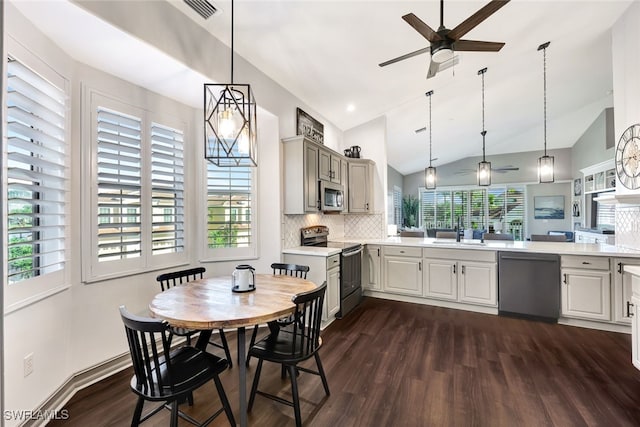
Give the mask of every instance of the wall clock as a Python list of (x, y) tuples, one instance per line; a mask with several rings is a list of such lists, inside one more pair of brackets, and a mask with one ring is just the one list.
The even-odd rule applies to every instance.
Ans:
[(617, 145), (615, 157), (616, 173), (619, 180), (625, 187), (634, 190), (640, 188), (640, 124), (634, 124), (627, 128), (622, 134)]

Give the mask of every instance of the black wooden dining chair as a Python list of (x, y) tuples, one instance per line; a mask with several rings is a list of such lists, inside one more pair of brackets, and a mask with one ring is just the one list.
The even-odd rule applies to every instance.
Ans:
[[(162, 320), (137, 316), (128, 312), (124, 306), (120, 306), (120, 313), (125, 329), (134, 371), (130, 384), (131, 389), (138, 397), (131, 424), (137, 426), (167, 406), (171, 411), (170, 426), (178, 427), (178, 416), (195, 425), (207, 425), (224, 410), (230, 425), (235, 426), (235, 419), (221, 382), (219, 376), (228, 366), (227, 360), (190, 346), (183, 346), (171, 351), (170, 340), (171, 334), (169, 324)], [(179, 410), (179, 402), (189, 399), (194, 391), (211, 380), (215, 384), (222, 406), (202, 424)], [(145, 401), (163, 403), (142, 415)]]
[[(291, 323), (291, 328), (286, 328), (273, 332), (250, 348), (249, 354), (259, 359), (254, 378), (247, 410), (251, 411), (256, 393), (268, 398), (294, 407), (296, 426), (302, 425), (298, 392), (297, 376), (300, 371), (320, 375), (326, 395), (330, 395), (328, 384), (321, 362), (319, 353), (322, 343), (320, 332), (322, 309), (326, 287), (326, 281), (323, 285), (313, 290), (295, 295), (292, 300), (296, 305), (295, 318), (301, 320)], [(264, 360), (279, 364), (286, 368), (291, 381), (293, 401), (287, 401), (278, 396), (258, 390), (259, 381)], [(316, 358), (317, 372), (297, 365), (312, 357)]]
[[(165, 273), (158, 275), (156, 279), (160, 284), (162, 291), (168, 290), (173, 287), (185, 284), (193, 280), (202, 279), (206, 269), (202, 267), (193, 268), (184, 270)], [(218, 329), (221, 343), (210, 339), (209, 344), (214, 346), (223, 350), (229, 363), (229, 367), (233, 366), (229, 348), (224, 330)], [(190, 345), (192, 335), (199, 331), (182, 328), (171, 327), (171, 331), (172, 335), (182, 336), (186, 338), (187, 345)]]
[[(307, 279), (307, 274), (310, 270), (309, 266), (304, 265), (280, 263), (272, 263), (271, 266), (274, 275), (287, 275), (304, 279)], [(259, 325), (255, 325), (250, 341), (249, 348), (250, 348), (255, 344), (259, 327)], [(282, 319), (277, 319), (278, 326), (286, 326), (292, 322), (292, 315)], [(250, 356), (248, 353), (246, 360), (246, 366), (249, 366)]]

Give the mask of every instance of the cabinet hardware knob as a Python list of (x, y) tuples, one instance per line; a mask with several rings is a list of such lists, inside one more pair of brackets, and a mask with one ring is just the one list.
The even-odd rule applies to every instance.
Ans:
[(454, 263), (453, 268), (453, 274), (456, 274), (456, 266)]
[(567, 275), (565, 274), (563, 274), (563, 283), (568, 284), (567, 279)]
[(621, 262), (619, 262), (618, 265), (618, 273), (622, 274), (622, 272), (623, 266)]
[(378, 248), (377, 251), (377, 256), (380, 257), (380, 248)]
[(635, 305), (629, 301), (626, 302), (627, 317), (633, 317), (634, 313), (633, 312), (629, 309)]
[(465, 274), (465, 267), (463, 264), (461, 267), (461, 274)]
[(419, 262), (419, 271), (422, 271), (422, 264), (423, 263)]

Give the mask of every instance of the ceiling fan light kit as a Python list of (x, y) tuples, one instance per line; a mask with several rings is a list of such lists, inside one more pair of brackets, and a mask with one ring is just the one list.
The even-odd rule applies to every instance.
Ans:
[(546, 82), (546, 48), (550, 45), (550, 41), (542, 44), (538, 47), (538, 51), (543, 50), (543, 88), (544, 116), (543, 120), (544, 136), (544, 154), (538, 160), (538, 177), (540, 183), (554, 183), (554, 156), (547, 156), (547, 117)]
[(432, 152), (432, 131), (431, 108), (431, 96), (435, 93), (431, 90), (425, 94), (429, 100), (429, 166), (425, 170), (425, 188), (431, 190), (436, 188), (436, 168), (432, 166), (432, 159), (433, 161)]
[(485, 90), (484, 79), (484, 75), (488, 68), (484, 68), (478, 71), (478, 75), (481, 75), (482, 81), (482, 129), (481, 133), (482, 139), (482, 161), (478, 163), (477, 180), (479, 186), (491, 186), (491, 162), (487, 162), (485, 156), (485, 139), (487, 132), (485, 129), (485, 124), (484, 115), (485, 111), (484, 102), (484, 94)]
[(509, 0), (493, 0), (480, 9), (457, 26), (451, 30), (444, 26), (444, 0), (440, 0), (440, 25), (436, 31), (411, 12), (401, 17), (426, 39), (430, 42), (430, 46), (378, 64), (383, 67), (430, 51), (431, 55), (431, 60), (426, 78), (432, 78), (439, 72), (456, 64), (452, 61), (447, 67), (441, 66), (448, 61), (455, 59), (454, 52), (468, 51), (483, 52), (498, 52), (505, 44), (501, 42), (491, 42), (460, 39), (466, 34), (509, 2)]
[(220, 167), (239, 166), (257, 166), (257, 132), (256, 101), (249, 84), (235, 84), (233, 77), (234, 43), (234, 0), (231, 4), (231, 83), (225, 84), (204, 84), (204, 116), (205, 138), (205, 159)]

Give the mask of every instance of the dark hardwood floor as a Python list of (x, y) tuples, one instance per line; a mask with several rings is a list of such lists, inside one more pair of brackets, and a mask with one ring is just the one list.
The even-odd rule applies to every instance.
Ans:
[[(311, 426), (640, 426), (640, 373), (631, 365), (631, 339), (629, 335), (494, 316), (421, 305), (366, 298), (362, 305), (345, 319), (336, 321), (324, 331), (321, 354), (332, 396), (326, 397), (319, 377), (302, 373), (299, 378), (303, 423)], [(136, 398), (129, 388), (130, 368), (79, 392), (67, 405), (70, 417), (67, 421), (52, 421), (49, 426), (129, 426)], [(249, 424), (257, 426), (294, 426), (293, 408), (257, 396), (253, 410), (249, 415)], [(202, 419), (220, 405), (212, 383), (195, 393), (195, 406), (184, 411)], [(260, 387), (290, 398), (290, 383), (281, 380), (279, 366), (265, 363)], [(237, 368), (222, 373), (222, 379), (238, 421)], [(169, 412), (164, 411), (142, 425), (149, 426), (168, 426)], [(229, 425), (221, 415), (210, 425), (219, 426)], [(234, 334), (229, 334), (231, 349), (236, 348)], [(253, 377), (253, 368), (248, 371), (249, 384)]]

